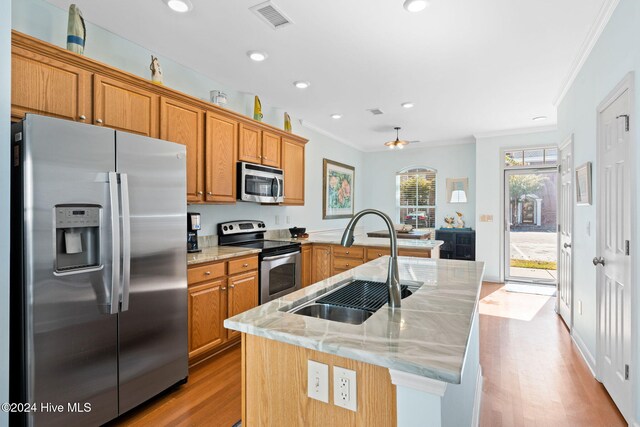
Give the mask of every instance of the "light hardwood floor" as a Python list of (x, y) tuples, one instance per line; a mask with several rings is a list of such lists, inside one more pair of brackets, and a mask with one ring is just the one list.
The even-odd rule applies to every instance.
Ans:
[[(538, 426), (551, 427), (559, 426), (602, 427), (627, 426), (601, 384), (594, 379), (573, 343), (566, 328), (554, 311), (554, 298), (550, 298), (531, 320), (517, 320), (506, 317), (480, 315), (481, 357), (484, 379), (480, 425), (484, 427)], [(190, 369), (189, 383), (176, 390), (161, 395), (112, 424), (122, 426), (193, 426), (230, 427), (241, 418), (241, 396), (240, 345)], [(485, 283), (482, 290), (482, 298), (500, 289), (501, 285)]]

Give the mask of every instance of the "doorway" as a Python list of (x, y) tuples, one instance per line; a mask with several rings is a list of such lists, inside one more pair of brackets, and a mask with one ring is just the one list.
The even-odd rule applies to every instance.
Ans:
[(573, 252), (572, 247), (573, 225), (573, 207), (574, 201), (573, 184), (574, 180), (573, 149), (573, 135), (560, 145), (559, 164), (558, 168), (559, 174), (558, 209), (558, 258), (557, 283), (558, 297), (556, 301), (556, 311), (561, 316), (569, 330), (572, 331), (573, 321)]
[(557, 263), (558, 259), (557, 248), (557, 206), (558, 200), (557, 185), (558, 179), (557, 164), (558, 148), (541, 149), (513, 150), (505, 152), (506, 165), (504, 181), (505, 223), (505, 281), (553, 285), (557, 284)]

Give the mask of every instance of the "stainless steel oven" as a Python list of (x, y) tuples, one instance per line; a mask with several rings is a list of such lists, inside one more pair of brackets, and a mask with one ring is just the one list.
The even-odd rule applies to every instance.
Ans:
[(276, 299), (294, 291), (301, 289), (301, 251), (297, 250), (296, 252), (280, 254), (280, 255), (265, 256), (261, 259), (260, 266), (260, 302), (263, 303)]
[(283, 197), (284, 191), (284, 173), (281, 169), (248, 163), (243, 162), (239, 162), (237, 170), (238, 176), (237, 182), (238, 188), (238, 199), (244, 201), (249, 201), (263, 203), (280, 203), (284, 201)]
[(274, 300), (294, 291), (301, 289), (301, 244), (287, 239), (283, 240), (269, 240), (264, 238), (266, 227), (263, 221), (249, 220), (243, 221), (233, 221), (218, 224), (218, 232), (219, 244), (223, 246), (237, 246), (260, 249), (259, 259), (260, 263), (259, 270), (259, 300), (261, 304)]

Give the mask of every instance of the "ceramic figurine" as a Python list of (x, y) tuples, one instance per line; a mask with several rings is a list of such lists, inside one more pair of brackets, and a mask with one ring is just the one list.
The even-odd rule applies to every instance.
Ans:
[(284, 130), (287, 132), (292, 132), (291, 118), (290, 118), (289, 114), (285, 112), (284, 115)]
[(262, 121), (263, 116), (261, 108), (261, 103), (259, 98), (256, 94), (254, 101), (254, 113), (253, 118), (258, 121)]
[(446, 217), (444, 218), (445, 224), (446, 224), (444, 228), (453, 228), (454, 221), (455, 221), (453, 217)]
[(163, 75), (162, 70), (160, 66), (158, 58), (152, 55), (151, 56), (151, 62), (150, 66), (152, 81), (155, 84), (162, 85), (163, 83)]
[(75, 4), (71, 4), (69, 8), (67, 38), (67, 50), (71, 51), (78, 54), (83, 54), (86, 40), (86, 29), (83, 17), (81, 11)]
[(463, 229), (461, 228), (465, 228), (465, 223), (463, 219), (462, 220), (463, 214), (460, 212), (456, 212), (457, 217), (456, 222), (456, 228)]

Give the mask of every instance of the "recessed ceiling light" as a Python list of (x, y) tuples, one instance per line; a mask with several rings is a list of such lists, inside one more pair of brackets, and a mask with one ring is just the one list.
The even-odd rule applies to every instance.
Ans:
[(264, 61), (268, 56), (266, 53), (258, 51), (250, 51), (246, 53), (251, 60), (258, 62)]
[(410, 102), (406, 102), (401, 104), (401, 106), (404, 108), (409, 109), (414, 107), (414, 103)]
[(429, 1), (427, 0), (405, 0), (404, 5), (404, 7), (407, 11), (412, 12), (418, 12), (423, 10), (429, 5)]
[(193, 9), (193, 5), (190, 0), (163, 0), (167, 5), (171, 9), (176, 12), (183, 13), (187, 12)]
[(547, 119), (547, 116), (538, 116), (531, 119), (534, 121), (542, 121)]
[(330, 116), (330, 117), (334, 119), (338, 119), (342, 118), (342, 115), (337, 113), (335, 113)]
[(294, 84), (295, 87), (301, 89), (305, 89), (309, 87), (310, 86), (310, 82), (306, 81), (298, 81), (294, 82)]

